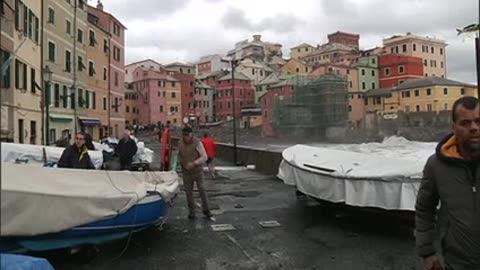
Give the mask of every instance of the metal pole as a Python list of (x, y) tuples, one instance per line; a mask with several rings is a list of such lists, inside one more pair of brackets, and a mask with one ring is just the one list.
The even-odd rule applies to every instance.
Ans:
[(237, 151), (236, 132), (236, 107), (235, 102), (236, 104), (235, 93), (235, 78), (234, 73), (236, 68), (236, 64), (235, 60), (232, 60), (231, 64), (232, 70), (232, 96), (233, 104), (232, 108), (233, 114), (233, 153), (233, 158), (234, 164), (236, 167), (237, 163)]
[[(73, 59), (72, 63), (73, 73), (73, 81), (72, 88), (74, 89), (74, 93), (77, 93), (77, 70), (76, 66), (77, 56), (77, 31), (78, 33), (77, 24), (77, 1), (74, 1), (74, 14), (73, 31), (74, 35), (73, 42)], [(75, 94), (74, 107), (74, 134), (77, 134), (77, 106), (78, 96), (79, 95)]]
[(51, 86), (50, 82), (45, 82), (44, 95), (45, 115), (45, 136), (44, 134), (45, 145), (49, 145), (50, 141), (49, 134), (49, 114), (50, 98), (50, 94), (49, 96), (50, 90), (50, 86)]
[[(475, 40), (476, 54), (476, 62), (477, 80), (477, 98), (480, 98), (480, 40), (479, 42), (480, 34), (480, 28), (477, 33), (477, 36)], [(479, 15), (478, 22), (480, 27), (480, 0), (478, 1)]]

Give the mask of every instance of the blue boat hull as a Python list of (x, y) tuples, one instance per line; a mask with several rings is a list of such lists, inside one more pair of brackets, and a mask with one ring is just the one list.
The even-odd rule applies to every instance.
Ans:
[(156, 226), (160, 226), (166, 221), (169, 211), (169, 205), (157, 194), (150, 194), (132, 207), (126, 212), (113, 218), (103, 220), (76, 227), (62, 232), (29, 237), (4, 238), (0, 239), (0, 251), (5, 252), (10, 252), (21, 253), (25, 251), (42, 251), (66, 248), (91, 244), (99, 244), (127, 237), (131, 233), (141, 231)]

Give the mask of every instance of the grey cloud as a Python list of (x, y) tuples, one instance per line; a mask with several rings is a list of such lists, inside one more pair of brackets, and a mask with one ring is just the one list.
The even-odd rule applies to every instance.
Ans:
[(278, 14), (273, 17), (267, 17), (258, 22), (253, 22), (248, 19), (246, 15), (245, 11), (236, 8), (230, 7), (223, 15), (220, 20), (224, 27), (228, 29), (232, 29), (252, 31), (262, 31), (269, 30), (281, 34), (291, 32), (297, 28), (297, 26), (304, 24), (304, 21), (297, 17), (292, 14)]
[[(139, 19), (149, 20), (169, 16), (178, 11), (186, 7), (191, 0), (139, 0), (135, 1), (129, 0), (103, 0), (104, 9), (116, 16), (121, 20), (124, 21)], [(96, 1), (90, 0), (90, 5), (96, 5)]]

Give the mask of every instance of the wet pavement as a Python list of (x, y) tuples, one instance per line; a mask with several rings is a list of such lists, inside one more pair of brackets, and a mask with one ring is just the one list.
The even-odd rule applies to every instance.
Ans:
[[(132, 269), (203, 269), (207, 270), (240, 269), (405, 269), (420, 269), (419, 260), (415, 257), (411, 221), (400, 218), (395, 214), (332, 206), (309, 198), (296, 196), (294, 188), (283, 184), (281, 180), (245, 169), (232, 171), (219, 171), (220, 176), (215, 181), (206, 176), (206, 185), (216, 222), (202, 218), (200, 208), (194, 221), (187, 219), (186, 199), (183, 192), (176, 198), (168, 220), (161, 230), (153, 229), (135, 234), (128, 239), (97, 247), (97, 251), (91, 253), (88, 260), (75, 256), (52, 254), (46, 255), (58, 270), (109, 269), (123, 270)], [(214, 231), (210, 225), (229, 224), (234, 230), (222, 231)], [(259, 221), (278, 221), (280, 226), (268, 228), (262, 227)], [(156, 145), (148, 144), (152, 149)]]

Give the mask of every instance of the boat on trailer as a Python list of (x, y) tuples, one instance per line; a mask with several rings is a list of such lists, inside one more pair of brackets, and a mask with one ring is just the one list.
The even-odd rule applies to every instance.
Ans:
[(396, 158), (389, 158), (375, 154), (369, 154), (337, 150), (333, 149), (303, 145), (295, 145), (284, 150), (282, 154), (283, 159), (279, 167), (278, 177), (288, 185), (295, 186), (299, 192), (318, 199), (335, 203), (343, 203), (351, 206), (379, 208), (389, 210), (399, 210), (414, 211), (417, 192), (420, 185), (424, 163)]
[(146, 172), (81, 170), (41, 167), (34, 164), (15, 164), (2, 162), (1, 212), (0, 252), (20, 253), (30, 251), (42, 251), (69, 248), (92, 244), (99, 244), (126, 237), (132, 233), (160, 226), (167, 220), (171, 202), (178, 191), (178, 175), (174, 172)]

